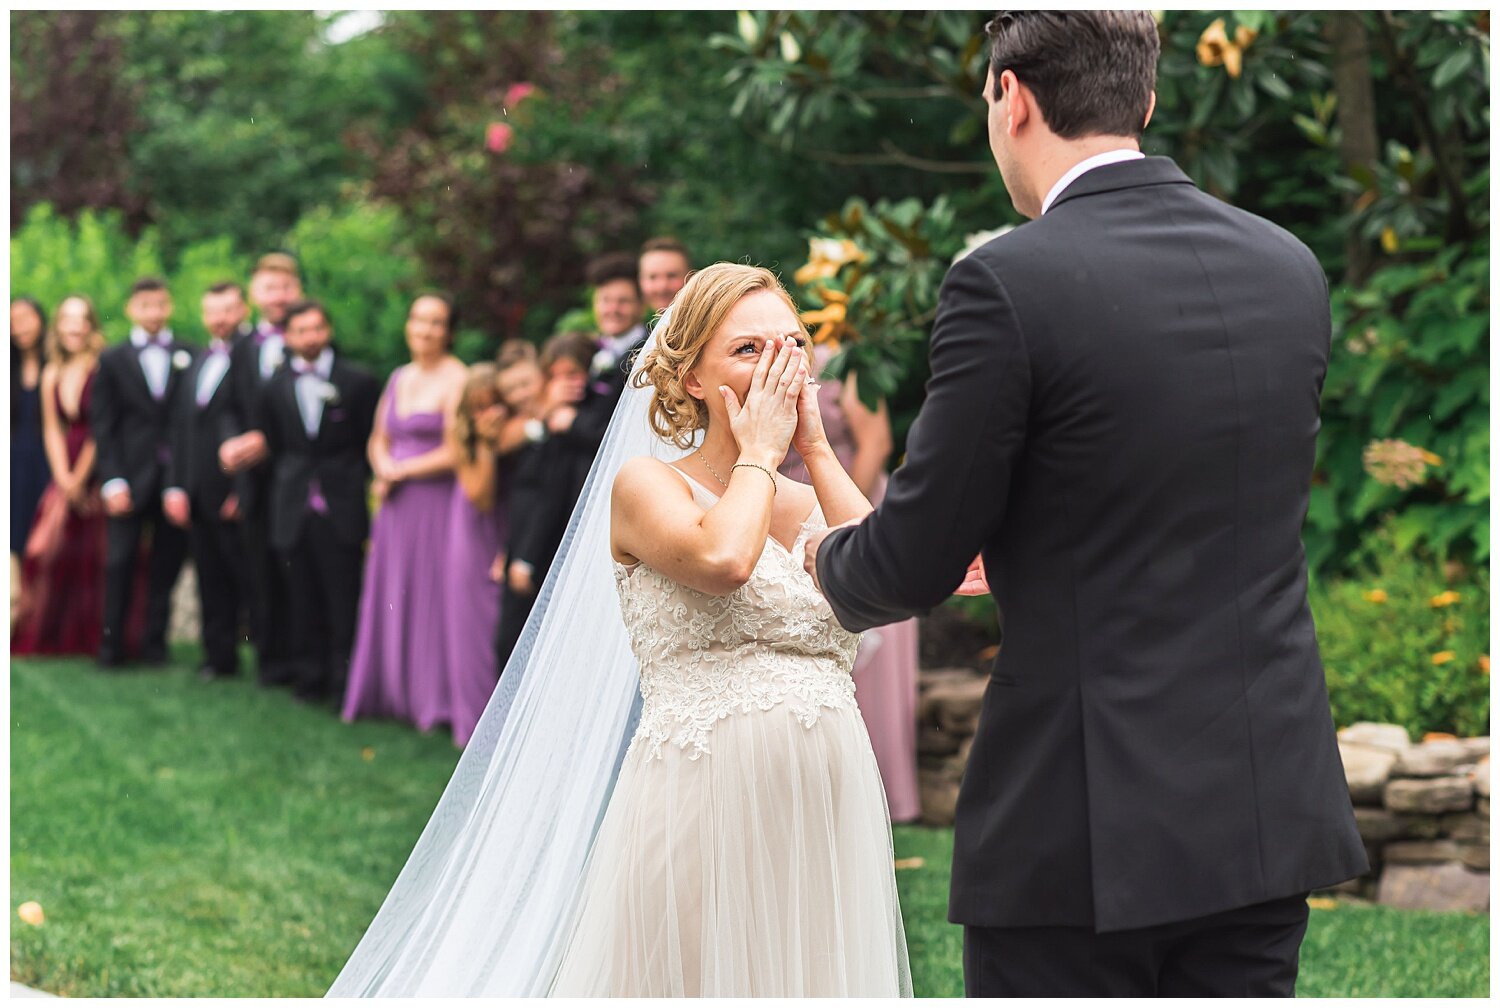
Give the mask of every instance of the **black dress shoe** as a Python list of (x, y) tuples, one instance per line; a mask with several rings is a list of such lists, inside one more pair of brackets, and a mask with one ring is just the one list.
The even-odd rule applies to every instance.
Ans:
[(118, 653), (111, 651), (102, 651), (97, 655), (96, 664), (100, 669), (114, 671), (122, 667), (123, 663), (123, 659)]

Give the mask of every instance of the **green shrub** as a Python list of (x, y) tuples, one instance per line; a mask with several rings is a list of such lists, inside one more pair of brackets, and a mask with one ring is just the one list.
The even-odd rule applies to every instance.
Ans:
[(331, 208), (319, 208), (304, 215), (288, 234), (287, 248), (299, 258), (305, 290), (326, 305), (333, 321), (336, 343), (350, 355), (384, 375), (409, 359), (404, 337), (404, 325), (410, 302), (425, 285), (424, 272), (404, 233), (397, 210), (387, 205), (353, 201)]
[[(228, 235), (198, 242), (181, 249), (175, 268), (165, 269), (155, 229), (149, 227), (137, 238), (130, 237), (118, 212), (83, 211), (73, 220), (61, 218), (46, 204), (35, 206), (11, 240), (11, 294), (37, 297), (51, 312), (68, 294), (86, 293), (98, 307), (105, 333), (112, 342), (127, 338), (130, 326), (122, 311), (133, 279), (150, 273), (166, 278), (176, 306), (171, 325), (177, 336), (195, 344), (207, 343), (199, 310), (201, 295), (213, 283), (228, 278), (247, 283), (254, 257), (237, 252)], [(383, 375), (407, 360), (403, 326), (411, 299), (425, 287), (425, 272), (405, 239), (395, 208), (353, 199), (334, 208), (320, 208), (307, 213), (288, 234), (285, 246), (299, 257), (305, 291), (325, 303), (335, 321), (336, 340), (347, 353)], [(455, 349), (468, 361), (485, 355), (485, 335), (473, 330), (459, 330)]]
[(1341, 727), (1361, 720), (1402, 724), (1416, 737), (1433, 730), (1464, 735), (1489, 734), (1489, 577), (1487, 568), (1443, 564), (1431, 556), (1397, 550), (1387, 528), (1372, 539), (1374, 561), (1359, 575), (1315, 584), (1310, 593), (1335, 721)]
[[(1404, 553), (1420, 547), (1442, 558), (1484, 561), (1489, 553), (1489, 244), (1478, 242), (1474, 248), (1449, 247), (1422, 261), (1386, 266), (1359, 289), (1338, 288), (1333, 294), (1334, 340), (1323, 398), (1318, 475), (1313, 491), (1305, 534), (1311, 566), (1324, 571), (1359, 563), (1376, 527), (1388, 525), (1392, 539), (1382, 546)], [(1401, 488), (1379, 483), (1365, 471), (1362, 458), (1366, 445), (1377, 439), (1400, 440), (1430, 452), (1440, 459), (1423, 482)]]

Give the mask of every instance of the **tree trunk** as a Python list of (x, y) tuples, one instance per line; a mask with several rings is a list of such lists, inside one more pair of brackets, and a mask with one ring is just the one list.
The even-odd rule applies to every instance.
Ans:
[[(1331, 43), (1333, 80), (1337, 101), (1337, 116), (1340, 135), (1339, 146), (1344, 172), (1349, 173), (1360, 167), (1371, 172), (1379, 160), (1379, 139), (1376, 126), (1374, 93), (1369, 58), (1369, 40), (1361, 12), (1331, 12), (1324, 28), (1324, 36)], [(1356, 228), (1347, 229), (1345, 240), (1346, 261), (1345, 282), (1356, 287), (1367, 277), (1374, 263), (1374, 252), (1371, 243), (1361, 238)], [(1351, 206), (1357, 198), (1351, 197), (1345, 203)]]

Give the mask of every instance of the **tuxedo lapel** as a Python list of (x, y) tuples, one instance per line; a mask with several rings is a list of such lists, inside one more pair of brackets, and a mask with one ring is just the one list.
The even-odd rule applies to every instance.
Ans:
[(131, 343), (125, 343), (125, 351), (120, 362), (125, 373), (124, 378), (126, 385), (134, 391), (135, 396), (151, 409), (155, 409), (158, 403), (151, 391), (141, 360), (140, 350)]
[(295, 438), (310, 449), (315, 443), (307, 434), (296, 392), (296, 374), (288, 367), (284, 374), (279, 371), (273, 375), (272, 382), (279, 382), (281, 388), (277, 393), (283, 401), (285, 410), (291, 421), (289, 425)]

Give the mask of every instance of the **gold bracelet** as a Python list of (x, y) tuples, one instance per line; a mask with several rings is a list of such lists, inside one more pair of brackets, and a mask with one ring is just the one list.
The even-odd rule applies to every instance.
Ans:
[(735, 465), (731, 469), (731, 478), (734, 470), (743, 467), (754, 468), (766, 474), (771, 479), (773, 487), (773, 498), (778, 491), (778, 486), (775, 477), (770, 470), (763, 466), (752, 463), (740, 463)]

